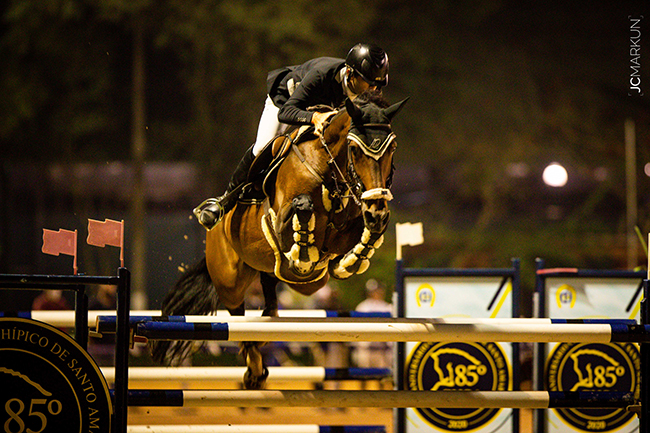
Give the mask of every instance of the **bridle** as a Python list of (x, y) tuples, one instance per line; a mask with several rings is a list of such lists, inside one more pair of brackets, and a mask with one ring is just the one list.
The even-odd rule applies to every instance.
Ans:
[[(366, 156), (370, 157), (378, 161), (385, 153), (397, 136), (392, 130), (390, 124), (385, 124), (369, 123), (360, 125), (364, 129), (383, 129), (389, 132), (383, 141), (379, 138), (374, 138), (370, 145), (363, 140), (360, 135), (355, 133), (358, 128), (353, 129), (351, 128), (347, 138), (349, 142), (355, 142)], [(387, 182), (387, 188), (376, 188), (367, 192), (354, 166), (354, 160), (352, 156), (352, 146), (348, 143), (348, 175), (354, 182), (354, 188), (353, 192), (363, 200), (370, 199), (384, 198), (388, 200), (392, 199), (390, 192), (390, 182), (392, 178), (392, 169)]]
[[(338, 190), (349, 191), (352, 195), (341, 195), (341, 197), (352, 197), (357, 205), (361, 206), (362, 200), (381, 199), (392, 200), (392, 195), (389, 189), (391, 184), (387, 183), (387, 188), (375, 188), (367, 192), (354, 165), (351, 142), (355, 143), (364, 153), (365, 155), (378, 161), (383, 156), (390, 145), (396, 138), (396, 134), (392, 132), (391, 124), (370, 123), (352, 126), (346, 138), (348, 142), (347, 151), (348, 166), (347, 167), (347, 178), (343, 173), (322, 134), (320, 138), (321, 143), (329, 156), (328, 165), (332, 168), (333, 178)], [(384, 140), (375, 137), (369, 145), (362, 137), (364, 134), (358, 134), (359, 128), (374, 130), (381, 129), (386, 130), (388, 133)], [(392, 170), (389, 176), (389, 182), (392, 177)], [(324, 125), (324, 131), (330, 122)], [(338, 185), (341, 184), (343, 188)]]

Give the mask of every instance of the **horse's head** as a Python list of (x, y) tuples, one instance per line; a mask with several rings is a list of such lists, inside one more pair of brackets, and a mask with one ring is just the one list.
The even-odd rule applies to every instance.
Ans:
[(393, 155), (397, 145), (390, 123), (392, 119), (401, 109), (406, 99), (393, 105), (383, 108), (370, 98), (362, 94), (354, 103), (350, 100), (346, 101), (346, 110), (351, 119), (348, 135), (348, 176), (355, 194), (361, 200), (361, 208), (365, 226), (372, 232), (383, 232), (388, 224), (389, 212), (387, 204), (392, 198), (390, 190), (393, 167)]

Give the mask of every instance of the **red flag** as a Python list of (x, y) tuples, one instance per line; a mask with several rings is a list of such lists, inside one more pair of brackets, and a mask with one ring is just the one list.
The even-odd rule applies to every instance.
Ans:
[(43, 241), (42, 252), (48, 254), (57, 256), (60, 254), (70, 255), (76, 257), (77, 231), (73, 231), (62, 229), (56, 231), (45, 229), (43, 229)]
[(62, 254), (73, 256), (73, 271), (76, 276), (77, 272), (77, 230), (73, 231), (62, 229), (56, 231), (45, 229), (43, 229), (43, 241), (42, 252), (48, 254), (58, 256)]
[(123, 247), (123, 222), (106, 219), (104, 222), (90, 219), (89, 218), (87, 244), (105, 248), (106, 245), (118, 247)]

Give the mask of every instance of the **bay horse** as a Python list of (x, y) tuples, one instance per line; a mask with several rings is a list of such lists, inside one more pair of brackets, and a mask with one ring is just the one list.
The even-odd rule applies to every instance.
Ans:
[[(345, 103), (345, 107), (332, 116), (321, 135), (297, 131), (276, 138), (272, 143), (282, 157), (272, 162), (262, 187), (266, 194), (265, 200), (240, 201), (215, 228), (207, 232), (205, 256), (198, 264), (186, 271), (163, 301), (162, 315), (190, 315), (215, 313), (219, 301), (233, 314), (244, 315), (245, 290), (259, 274), (265, 301), (264, 316), (277, 316), (276, 284), (281, 281), (303, 295), (310, 295), (326, 284), (330, 276), (341, 280), (366, 271), (375, 249), (381, 245), (389, 219), (388, 201), (392, 199), (390, 188), (393, 166), (393, 157), (397, 144), (390, 122), (407, 100), (389, 106), (378, 92), (369, 92)], [(248, 368), (244, 377), (244, 387), (251, 389), (263, 388), (268, 373), (258, 347), (260, 343), (244, 342), (240, 346)], [(152, 354), (155, 361), (168, 364), (177, 362), (189, 354), (189, 342), (158, 341), (152, 344)]]

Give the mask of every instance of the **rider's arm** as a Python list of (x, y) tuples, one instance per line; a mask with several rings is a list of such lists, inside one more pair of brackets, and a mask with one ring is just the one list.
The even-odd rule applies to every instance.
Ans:
[(313, 123), (313, 117), (314, 113), (306, 110), (307, 108), (320, 102), (324, 89), (324, 77), (322, 73), (316, 70), (313, 70), (306, 74), (291, 96), (287, 101), (280, 109), (278, 115), (278, 120), (282, 123), (298, 125), (303, 124), (309, 124)]

